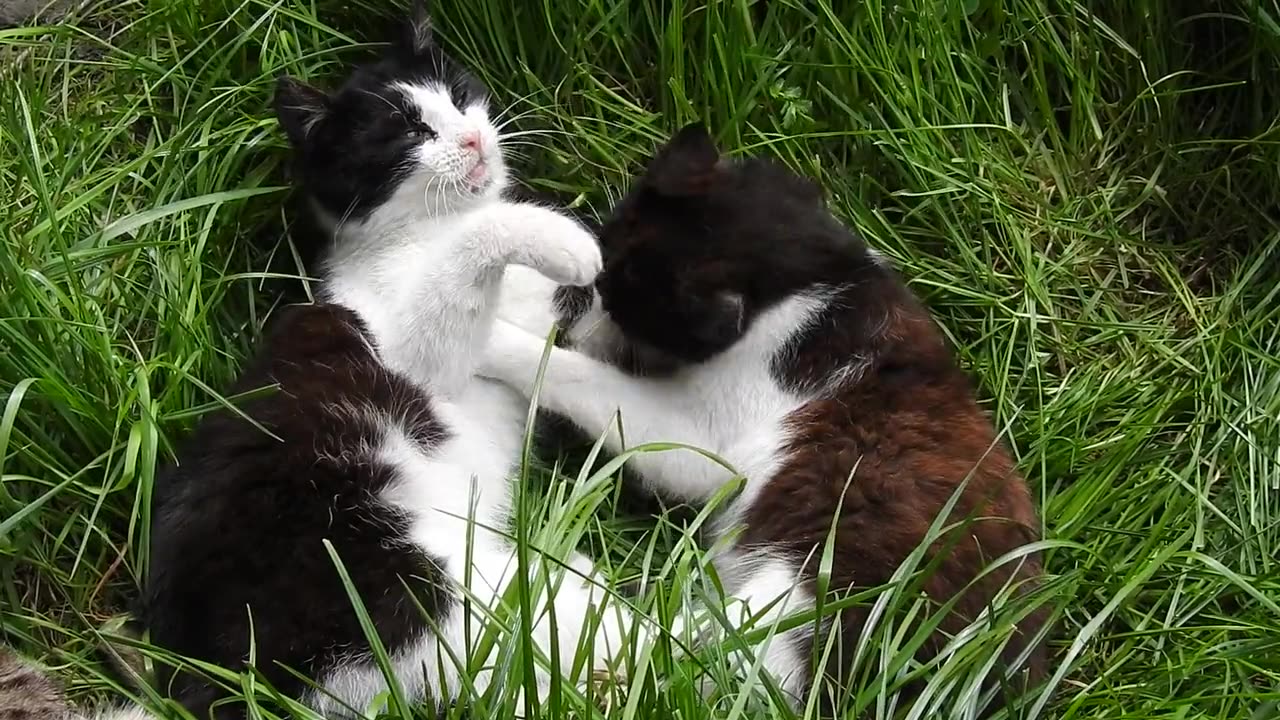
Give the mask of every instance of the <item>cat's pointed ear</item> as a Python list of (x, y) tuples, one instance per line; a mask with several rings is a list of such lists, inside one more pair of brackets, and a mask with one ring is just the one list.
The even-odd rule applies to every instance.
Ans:
[(427, 7), (425, 0), (414, 0), (408, 18), (402, 23), (395, 44), (395, 49), (400, 53), (410, 58), (423, 56), (434, 47), (434, 26)]
[(688, 197), (704, 194), (710, 190), (723, 172), (723, 165), (720, 153), (706, 127), (700, 123), (693, 123), (682, 128), (658, 151), (650, 165), (645, 179), (652, 189), (660, 194), (673, 197)]
[(741, 293), (726, 291), (722, 291), (707, 299), (704, 312), (691, 321), (687, 330), (704, 346), (721, 350), (736, 342), (742, 335), (746, 326), (746, 299)]
[(726, 291), (719, 294), (716, 300), (720, 308), (721, 314), (726, 320), (726, 325), (732, 328), (735, 337), (744, 331), (746, 317), (745, 296), (740, 293)]
[(274, 103), (276, 114), (292, 145), (296, 148), (303, 146), (315, 125), (323, 119), (329, 109), (329, 98), (324, 92), (288, 76), (281, 76), (277, 81)]

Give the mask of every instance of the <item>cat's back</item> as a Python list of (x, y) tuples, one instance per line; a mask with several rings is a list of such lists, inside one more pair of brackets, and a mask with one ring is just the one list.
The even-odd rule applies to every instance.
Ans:
[[(821, 324), (823, 331), (804, 333), (795, 348), (776, 368), (785, 385), (823, 388), (787, 416), (788, 441), (778, 470), (751, 507), (745, 542), (777, 542), (803, 557), (832, 537), (832, 509), (836, 508), (831, 588), (872, 587), (886, 583), (919, 545), (944, 525), (958, 525), (958, 530), (932, 543), (929, 558), (945, 555), (922, 589), (940, 604), (956, 597), (956, 605), (941, 627), (948, 632), (957, 631), (987, 608), (1006, 582), (1020, 583), (1037, 577), (1041, 570), (1037, 554), (991, 571), (987, 568), (995, 559), (1037, 540), (1039, 524), (1030, 492), (993, 425), (977, 403), (967, 373), (959, 368), (930, 314), (888, 270), (881, 279), (850, 286), (833, 299)], [(845, 621), (854, 638), (865, 618), (855, 609)], [(1023, 625), (1029, 638), (1044, 620), (1039, 612)], [(1037, 651), (1030, 660), (1030, 673), (1043, 675), (1043, 659)], [(1009, 658), (1022, 649), (1018, 643), (1011, 643)], [(954, 500), (949, 518), (938, 519)]]
[(986, 498), (1003, 515), (1030, 529), (1037, 525), (1034, 505), (1005, 445), (998, 439), (992, 423), (976, 401), (970, 377), (957, 365), (940, 331), (925, 308), (886, 271), (884, 279), (840, 290), (846, 297), (833, 297), (819, 331), (803, 333), (794, 352), (774, 367), (786, 386), (819, 388), (788, 416), (790, 459), (786, 472), (845, 478), (856, 469), (845, 503), (852, 510), (871, 504), (913, 506), (931, 517), (964, 484), (962, 496)]
[(373, 493), (388, 480), (363, 462), (379, 445), (391, 420), (422, 444), (434, 444), (444, 433), (427, 393), (385, 369), (359, 315), (339, 304), (321, 303), (289, 307), (272, 324), (263, 346), (226, 394), (227, 404), (202, 418), (194, 433), (180, 445), (176, 462), (158, 479), (155, 501), (161, 514), (182, 512), (190, 503), (207, 502), (199, 514), (209, 518), (229, 511), (228, 504), (239, 511), (268, 506), (275, 495), (336, 491), (355, 481), (356, 470), (370, 471), (358, 484)]
[[(300, 691), (300, 683), (279, 664), (314, 676), (366, 641), (334, 563), (342, 562), (381, 636), (394, 648), (425, 631), (425, 620), (401, 590), (408, 579), (418, 602), (431, 613), (448, 604), (434, 559), (406, 540), (410, 521), (407, 513), (386, 503), (382, 495), (399, 477), (385, 450), (390, 442), (428, 453), (449, 435), (425, 393), (383, 367), (357, 315), (339, 305), (321, 304), (289, 308), (275, 324), (262, 349), (227, 396), (233, 404), (206, 417), (179, 451), (176, 466), (158, 481), (152, 527), (150, 565), (144, 610), (154, 643), (178, 653), (235, 669), (247, 659), (251, 641), (258, 669), (283, 692)], [(176, 698), (198, 711), (218, 696), (215, 689), (194, 677), (179, 676), (172, 689)]]

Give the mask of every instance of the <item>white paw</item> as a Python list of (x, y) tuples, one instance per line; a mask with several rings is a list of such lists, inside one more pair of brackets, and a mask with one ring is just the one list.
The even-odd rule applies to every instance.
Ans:
[(550, 279), (562, 285), (581, 286), (591, 285), (602, 270), (602, 256), (595, 238), (574, 221), (564, 218), (566, 222), (564, 229), (556, 234), (556, 239), (547, 249), (547, 255), (544, 262), (538, 269)]
[(513, 228), (525, 241), (514, 260), (536, 270), (554, 282), (561, 285), (582, 286), (591, 284), (603, 268), (601, 253), (595, 237), (574, 220), (553, 211), (533, 206), (525, 206), (526, 213), (522, 227)]
[(478, 364), (476, 372), (480, 376), (495, 380), (511, 386), (520, 391), (526, 391), (535, 378), (545, 343), (542, 339), (506, 321), (495, 319), (485, 350)]

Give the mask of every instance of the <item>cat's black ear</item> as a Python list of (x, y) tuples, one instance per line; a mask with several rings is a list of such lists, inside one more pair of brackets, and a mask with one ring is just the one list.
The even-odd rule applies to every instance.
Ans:
[(323, 119), (329, 108), (329, 98), (323, 91), (316, 89), (288, 76), (281, 76), (277, 82), (274, 103), (276, 114), (292, 145), (296, 148), (304, 146), (308, 136), (317, 123)]
[(742, 336), (746, 325), (746, 300), (741, 293), (722, 291), (709, 298), (702, 307), (704, 311), (693, 316), (686, 330), (704, 347), (717, 352), (733, 344)]
[(726, 319), (726, 325), (732, 328), (735, 337), (741, 334), (745, 328), (746, 312), (746, 303), (744, 295), (740, 293), (726, 291), (719, 294), (716, 300), (719, 305), (722, 316)]
[(693, 123), (681, 129), (658, 151), (650, 165), (646, 177), (647, 184), (659, 194), (675, 197), (689, 197), (706, 193), (720, 177), (723, 169), (720, 153), (706, 127), (700, 123)]
[(395, 44), (395, 49), (401, 54), (410, 58), (415, 58), (424, 55), (434, 47), (434, 27), (425, 0), (414, 0), (409, 16), (401, 25)]

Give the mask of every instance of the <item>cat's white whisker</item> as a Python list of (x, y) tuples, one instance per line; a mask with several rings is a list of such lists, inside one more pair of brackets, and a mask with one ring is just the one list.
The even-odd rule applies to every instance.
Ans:
[[(537, 110), (530, 111), (514, 115), (495, 125), (495, 127), (501, 134), (509, 127), (515, 123), (526, 118), (537, 116)], [(529, 128), (530, 131), (536, 131), (539, 129), (533, 128)]]
[(540, 90), (535, 89), (524, 95), (516, 97), (508, 106), (492, 117), (493, 124), (500, 128), (506, 125), (514, 118), (526, 117), (548, 108), (544, 106), (531, 105), (513, 116), (509, 114), (520, 105), (525, 103), (527, 100), (540, 92)]
[(503, 149), (510, 147), (532, 147), (549, 150), (554, 149), (550, 144), (542, 143), (535, 140), (500, 140), (499, 143)]
[(521, 161), (529, 161), (532, 156), (521, 150), (517, 150), (505, 149), (505, 154), (509, 157)]
[(535, 130), (525, 130), (508, 133), (504, 133), (499, 136), (499, 140), (501, 141), (528, 136), (544, 136), (559, 135), (572, 137), (573, 134), (566, 131), (562, 131), (553, 129), (537, 129)]
[(544, 152), (554, 153), (556, 149), (551, 146), (537, 143), (527, 142), (517, 142), (507, 146), (503, 146), (504, 153), (510, 155), (521, 154), (526, 158), (528, 154), (525, 149)]
[(401, 109), (382, 95), (373, 91), (365, 89), (356, 89), (361, 94), (375, 98), (384, 104), (392, 110), (392, 115), (396, 117), (402, 115)]

